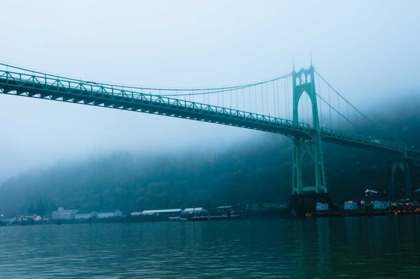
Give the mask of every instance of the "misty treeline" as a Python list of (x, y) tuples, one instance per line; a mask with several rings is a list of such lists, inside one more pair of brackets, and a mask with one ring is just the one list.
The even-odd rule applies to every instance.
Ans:
[[(260, 138), (253, 138), (211, 155), (198, 151), (190, 151), (183, 154), (171, 155), (148, 155), (120, 153), (99, 156), (81, 162), (64, 164), (44, 170), (31, 171), (5, 182), (0, 188), (0, 208), (4, 207), (6, 215), (33, 213), (49, 213), (56, 208), (96, 210), (117, 208), (126, 213), (148, 209), (199, 207), (211, 208), (222, 205), (236, 205), (245, 206), (252, 203), (275, 202), (288, 202), (291, 194), (292, 176), (292, 141), (284, 136), (261, 133)], [(323, 150), (328, 190), (335, 201), (362, 198), (365, 189), (374, 189), (379, 191), (379, 196), (387, 196), (389, 182), (386, 161), (393, 158), (380, 153), (328, 144), (323, 144)], [(413, 145), (420, 140), (420, 112), (403, 105), (399, 105), (386, 115), (379, 112), (376, 118), (387, 130)], [(308, 161), (303, 168), (304, 185), (311, 185), (314, 174), (312, 165)], [(413, 188), (420, 188), (420, 175), (418, 169), (412, 172)]]

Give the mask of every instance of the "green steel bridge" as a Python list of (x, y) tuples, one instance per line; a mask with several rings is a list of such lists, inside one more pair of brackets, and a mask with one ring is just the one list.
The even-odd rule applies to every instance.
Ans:
[[(294, 141), (293, 165), (293, 195), (327, 193), (321, 142), (330, 143), (385, 152), (396, 158), (407, 160), (420, 160), (420, 152), (408, 147), (406, 143), (391, 135), (368, 118), (351, 104), (320, 75), (316, 72), (312, 64), (308, 69), (294, 70), (291, 74), (261, 82), (225, 87), (203, 88), (166, 88), (123, 86), (64, 77), (35, 71), (0, 63), (0, 93), (11, 95), (132, 111), (244, 128), (285, 135)], [(302, 162), (308, 154), (313, 159), (315, 171), (315, 184), (308, 186), (302, 183)], [(408, 194), (411, 190), (408, 176), (406, 180)]]

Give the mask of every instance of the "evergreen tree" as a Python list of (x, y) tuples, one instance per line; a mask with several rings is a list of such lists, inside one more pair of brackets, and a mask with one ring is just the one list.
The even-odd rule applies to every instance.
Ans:
[(51, 214), (52, 212), (57, 210), (58, 209), (56, 205), (53, 201), (51, 201), (50, 206), (50, 210)]
[(37, 207), (36, 211), (36, 215), (37, 214), (41, 216), (44, 216), (46, 212), (45, 207), (45, 206), (42, 201), (43, 200), (40, 200)]
[(28, 214), (31, 215), (35, 214), (35, 209), (32, 201), (31, 204), (28, 210), (27, 211)]

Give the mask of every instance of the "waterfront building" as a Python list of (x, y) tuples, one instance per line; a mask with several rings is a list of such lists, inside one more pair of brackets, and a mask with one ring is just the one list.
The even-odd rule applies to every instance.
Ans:
[(82, 220), (86, 220), (91, 218), (95, 218), (96, 217), (98, 213), (95, 211), (78, 211), (75, 216), (75, 219)]
[(122, 212), (120, 210), (116, 209), (113, 209), (109, 210), (103, 210), (101, 211), (97, 214), (97, 218), (101, 219), (108, 218), (117, 218), (122, 217)]
[(28, 220), (32, 219), (33, 221), (38, 222), (42, 220), (42, 217), (40, 215), (34, 214), (35, 215), (26, 216), (24, 217)]
[(358, 209), (358, 204), (356, 202), (350, 201), (346, 201), (344, 204), (344, 210), (354, 210)]
[(220, 206), (216, 208), (216, 211), (219, 213), (225, 213), (232, 212), (234, 208), (233, 206)]
[(144, 215), (157, 215), (157, 216), (161, 215), (174, 216), (178, 216), (182, 214), (182, 209), (162, 209), (160, 210), (146, 210), (141, 213)]
[(328, 211), (329, 209), (329, 204), (327, 203), (322, 203), (318, 202), (316, 205), (316, 211)]
[(206, 210), (202, 207), (195, 207), (193, 208), (188, 208), (184, 209), (183, 213), (186, 214), (195, 214), (199, 215), (200, 214), (205, 213), (208, 211)]
[(52, 212), (52, 219), (55, 220), (65, 220), (74, 219), (76, 214), (79, 211), (77, 210), (63, 210), (65, 209), (61, 207), (57, 210)]
[(132, 212), (130, 215), (134, 217), (141, 216), (142, 214), (142, 212)]

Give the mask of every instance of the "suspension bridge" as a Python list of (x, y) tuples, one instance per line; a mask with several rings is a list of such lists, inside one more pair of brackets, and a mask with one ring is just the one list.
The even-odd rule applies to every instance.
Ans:
[[(406, 161), (411, 160), (420, 160), (420, 152), (408, 147), (406, 143), (387, 132), (354, 106), (336, 90), (311, 66), (280, 77), (260, 82), (234, 86), (205, 88), (165, 88), (124, 86), (83, 80), (44, 73), (11, 65), (0, 63), (0, 93), (11, 95), (109, 108), (132, 111), (250, 129), (285, 135), (294, 141), (292, 190), (294, 195), (319, 194), (327, 193), (327, 185), (323, 161), (322, 142), (369, 149), (387, 153), (396, 158), (401, 158)], [(313, 159), (315, 172), (315, 181), (313, 185), (302, 185), (302, 163), (308, 155)], [(407, 173), (406, 178), (407, 196), (411, 191), (407, 166), (399, 160), (397, 166)]]

